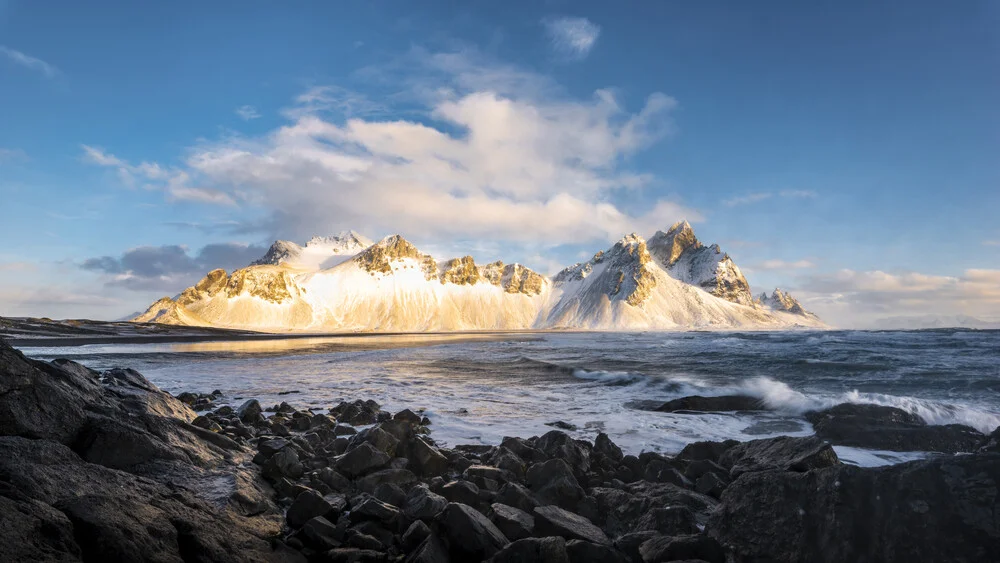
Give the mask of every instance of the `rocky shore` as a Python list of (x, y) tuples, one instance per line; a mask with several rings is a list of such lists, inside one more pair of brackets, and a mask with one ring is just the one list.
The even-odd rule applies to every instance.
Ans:
[[(35, 362), (0, 341), (0, 561), (313, 562), (599, 562), (1000, 561), (1000, 429), (987, 436), (966, 427), (932, 426), (906, 412), (886, 407), (844, 405), (809, 415), (817, 436), (692, 443), (674, 457), (649, 452), (628, 456), (602, 433), (592, 442), (574, 439), (559, 429), (531, 438), (509, 437), (496, 446), (473, 445), (444, 448), (433, 443), (430, 420), (411, 410), (389, 413), (372, 401), (345, 402), (322, 411), (300, 411), (284, 403), (267, 407), (252, 399), (217, 408), (218, 393), (170, 396), (133, 370), (117, 369), (99, 373), (71, 361)], [(926, 460), (878, 468), (860, 468), (840, 463), (831, 444), (944, 452)], [(670, 412), (759, 408), (745, 399), (692, 398), (662, 407)]]

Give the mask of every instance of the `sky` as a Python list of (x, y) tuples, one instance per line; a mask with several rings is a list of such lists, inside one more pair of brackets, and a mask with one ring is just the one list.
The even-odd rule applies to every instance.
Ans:
[(589, 257), (631, 231), (647, 236), (687, 218), (703, 242), (720, 244), (744, 271), (756, 293), (782, 287), (836, 326), (865, 326), (884, 316), (959, 314), (1000, 321), (1000, 2), (826, 2), (632, 2), (248, 1), (0, 1), (0, 315), (115, 319), (143, 309), (160, 296), (175, 294), (217, 266), (232, 270), (257, 259), (276, 238), (299, 241), (352, 228), (374, 239), (397, 232), (439, 258), (471, 254), (479, 261), (518, 261), (547, 274)]

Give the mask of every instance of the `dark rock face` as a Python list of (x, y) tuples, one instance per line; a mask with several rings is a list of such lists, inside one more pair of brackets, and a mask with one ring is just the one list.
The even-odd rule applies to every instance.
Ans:
[(831, 445), (815, 437), (796, 438), (783, 436), (775, 438), (756, 440), (741, 443), (727, 450), (719, 459), (719, 464), (729, 469), (733, 477), (748, 472), (776, 469), (801, 472), (840, 464)]
[(490, 559), (490, 563), (570, 563), (564, 538), (560, 537), (544, 537), (542, 538), (527, 538), (518, 540), (510, 544)]
[(736, 395), (714, 397), (690, 396), (669, 401), (654, 409), (660, 412), (682, 412), (686, 411), (699, 412), (722, 412), (767, 410), (760, 399), (753, 397)]
[(656, 536), (642, 543), (638, 550), (644, 563), (650, 563), (686, 561), (703, 561), (707, 563), (726, 563), (726, 555), (721, 545), (713, 538), (702, 535), (688, 535), (684, 536)]
[(960, 425), (929, 425), (920, 417), (897, 408), (877, 405), (844, 403), (823, 411), (806, 413), (806, 417), (813, 425), (818, 437), (839, 445), (894, 451), (927, 451), (947, 453), (970, 452), (976, 451), (986, 439), (984, 435), (971, 427)]
[(460, 503), (450, 503), (443, 513), (440, 522), (445, 534), (452, 556), (458, 560), (472, 560), (479, 561), (490, 557), (509, 543), (508, 539), (483, 515), (471, 507)]
[(706, 531), (734, 553), (735, 561), (813, 561), (817, 562), (868, 561), (943, 561), (970, 562), (994, 560), (1000, 549), (1000, 455), (989, 454), (932, 459), (885, 467), (866, 469), (842, 465), (802, 473), (771, 471), (744, 474), (725, 490), (718, 511), (713, 515)]
[(605, 533), (586, 518), (555, 506), (541, 506), (534, 509), (537, 533), (543, 535), (559, 536), (568, 539), (577, 539), (603, 545), (607, 545), (611, 543)]
[(535, 522), (534, 517), (530, 514), (517, 508), (498, 503), (493, 503), (488, 514), (489, 518), (506, 537), (512, 541), (532, 536), (534, 534)]

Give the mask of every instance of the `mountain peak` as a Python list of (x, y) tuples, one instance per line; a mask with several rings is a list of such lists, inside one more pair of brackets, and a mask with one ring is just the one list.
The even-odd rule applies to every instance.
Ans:
[(779, 288), (775, 288), (770, 296), (763, 292), (760, 300), (762, 304), (767, 306), (774, 310), (800, 315), (806, 315), (808, 314), (797, 300), (788, 293)]
[(354, 259), (361, 267), (372, 274), (377, 273), (387, 274), (393, 272), (392, 263), (407, 259), (411, 259), (419, 262), (426, 278), (430, 281), (437, 273), (437, 264), (431, 256), (421, 253), (415, 246), (400, 235), (396, 234), (385, 237), (358, 254)]
[(650, 251), (660, 260), (664, 267), (669, 268), (675, 264), (685, 252), (691, 249), (698, 249), (703, 246), (696, 236), (690, 224), (685, 220), (676, 223), (670, 227), (666, 233), (659, 231), (649, 240)]

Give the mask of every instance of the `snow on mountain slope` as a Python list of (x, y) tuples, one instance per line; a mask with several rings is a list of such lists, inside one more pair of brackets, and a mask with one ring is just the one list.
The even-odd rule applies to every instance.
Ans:
[(673, 225), (666, 233), (659, 231), (648, 241), (649, 250), (660, 266), (673, 277), (685, 283), (695, 285), (718, 297), (747, 306), (753, 306), (754, 301), (749, 284), (739, 268), (726, 253), (723, 253), (717, 243), (706, 247), (697, 239), (691, 226), (684, 220)]
[(230, 274), (217, 269), (176, 297), (160, 299), (134, 321), (276, 331), (378, 331), (387, 332), (536, 329), (649, 330), (693, 328), (777, 328), (797, 326), (824, 326), (816, 317), (804, 311), (789, 295), (778, 293), (759, 302), (741, 297), (745, 280), (732, 261), (715, 247), (701, 246), (685, 222), (653, 237), (649, 244), (636, 234), (628, 235), (587, 262), (570, 266), (551, 279), (518, 264), (491, 263), (480, 266), (469, 256), (439, 262), (396, 234), (357, 251), (365, 239), (355, 234), (312, 240), (303, 247), (279, 240), (259, 262)]
[(281, 240), (275, 241), (264, 256), (250, 265), (282, 265), (292, 268), (313, 271), (329, 268), (347, 260), (374, 243), (370, 239), (353, 231), (345, 231), (333, 236), (323, 237), (314, 237), (301, 246), (293, 242)]

